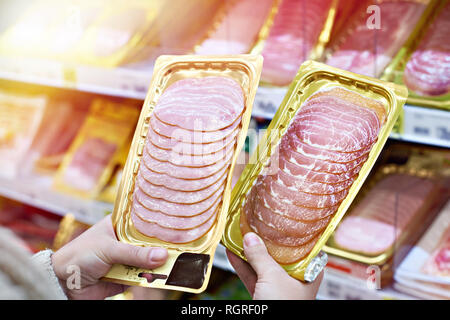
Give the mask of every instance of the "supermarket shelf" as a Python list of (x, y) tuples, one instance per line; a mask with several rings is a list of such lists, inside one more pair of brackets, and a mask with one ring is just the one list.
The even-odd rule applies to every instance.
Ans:
[(405, 104), (404, 110), (403, 133), (395, 133), (391, 134), (391, 137), (396, 139), (413, 142), (450, 148), (450, 111), (413, 106)]
[(44, 180), (40, 180), (38, 184), (36, 180), (16, 179), (12, 180), (10, 179), (0, 178), (0, 195), (7, 198), (57, 214), (62, 215), (69, 213), (73, 213), (77, 220), (89, 224), (94, 224), (102, 218), (102, 217), (113, 209), (113, 204), (92, 200), (85, 200), (67, 195), (51, 190), (50, 186), (51, 182)]
[(335, 271), (327, 267), (326, 269), (323, 280), (318, 292), (317, 299), (322, 300), (391, 300), (395, 299), (400, 300), (414, 300), (418, 298), (401, 293), (391, 287), (380, 289), (373, 289), (368, 287), (365, 281)]
[[(94, 224), (101, 219), (104, 215), (113, 210), (113, 204), (92, 200), (85, 200), (56, 192), (50, 189), (51, 182), (49, 179), (29, 180), (24, 180), (20, 179), (14, 180), (0, 178), (0, 195), (7, 198), (51, 212), (56, 214), (63, 215), (70, 213), (74, 214), (75, 218), (80, 221), (89, 224)], [(216, 251), (213, 264), (216, 267), (226, 271), (235, 272), (228, 260), (225, 251), (225, 247), (219, 243)]]
[(78, 65), (51, 60), (15, 58), (0, 56), (0, 79), (23, 82), (33, 84), (49, 86), (59, 88), (70, 89), (106, 95), (144, 100), (152, 75), (152, 67), (148, 65), (142, 65), (133, 67), (113, 68), (101, 68), (92, 66)]

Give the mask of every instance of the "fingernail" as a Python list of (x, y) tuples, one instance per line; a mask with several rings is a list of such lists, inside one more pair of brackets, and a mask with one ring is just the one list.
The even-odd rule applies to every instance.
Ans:
[(166, 249), (160, 248), (153, 248), (150, 253), (150, 260), (155, 261), (160, 261), (165, 259), (167, 255), (167, 253)]
[(245, 234), (244, 239), (244, 245), (247, 247), (251, 247), (253, 246), (262, 244), (262, 242), (261, 238), (254, 233), (250, 233), (252, 232)]

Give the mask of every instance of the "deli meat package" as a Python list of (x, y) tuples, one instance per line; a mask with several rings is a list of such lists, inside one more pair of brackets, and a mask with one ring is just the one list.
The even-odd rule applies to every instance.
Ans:
[[(134, 269), (131, 273), (128, 267), (118, 265), (113, 268), (106, 278), (113, 281), (135, 285), (193, 292), (201, 292), (206, 288), (211, 270), (214, 253), (222, 235), (230, 198), (232, 173), (237, 158), (244, 142), (251, 115), (251, 109), (262, 66), (262, 57), (254, 55), (216, 56), (162, 56), (157, 60), (151, 85), (143, 107), (120, 183), (113, 216), (116, 233), (119, 240), (138, 246), (163, 246), (169, 250), (169, 261), (160, 268), (153, 270)], [(138, 275), (142, 273), (149, 273), (157, 277), (150, 283)]]
[(334, 16), (337, 1), (333, 0), (318, 0), (314, 1), (302, 0), (282, 0), (276, 2), (273, 10), (260, 32), (259, 38), (251, 52), (254, 53), (261, 53), (264, 59), (264, 65), (261, 77), (262, 82), (266, 84), (278, 86), (288, 86), (297, 73), (298, 69), (303, 62), (308, 59), (316, 59), (321, 55), (323, 48), (328, 39)]
[(328, 46), (325, 60), (328, 65), (372, 77), (380, 77), (385, 69), (408, 38), (420, 20), (430, 1), (402, 0), (384, 0), (374, 1), (370, 0), (365, 2), (346, 22), (339, 33)]
[(268, 129), (233, 190), (228, 220), (223, 241), (230, 250), (244, 258), (242, 250), (242, 235), (251, 231), (256, 233), (264, 240), (270, 255), (293, 276), (301, 280), (312, 281), (324, 265), (327, 256), (318, 253), (342, 217), (358, 191), (382, 148), (406, 98), (406, 88), (330, 67), (313, 61), (308, 61), (303, 64)]

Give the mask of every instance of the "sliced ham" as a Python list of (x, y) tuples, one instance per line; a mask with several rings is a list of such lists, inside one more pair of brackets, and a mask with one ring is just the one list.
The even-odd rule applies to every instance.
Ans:
[(298, 190), (289, 189), (279, 180), (274, 179), (273, 176), (266, 176), (262, 183), (258, 187), (268, 193), (273, 197), (279, 199), (279, 202), (283, 202), (288, 204), (292, 204), (298, 206), (304, 206), (310, 208), (324, 208), (333, 207), (337, 205), (345, 198), (348, 193), (348, 188), (335, 194), (320, 195), (307, 193)]
[[(266, 166), (276, 167), (274, 172), (264, 169), (252, 187), (241, 212), (241, 230), (243, 235), (250, 230), (259, 234), (266, 244), (269, 252), (278, 263), (285, 264), (295, 263), (305, 257), (311, 250), (347, 195), (377, 138), (380, 129), (385, 118), (384, 106), (378, 102), (341, 88), (331, 88), (314, 93), (300, 108), (272, 154)], [(341, 168), (340, 173), (334, 173), (319, 171), (323, 167), (332, 169)], [(296, 163), (298, 157), (303, 164)], [(320, 164), (319, 170), (313, 165)], [(316, 132), (315, 136), (306, 133)]]
[(191, 229), (181, 230), (170, 228), (162, 227), (155, 223), (147, 222), (143, 220), (132, 209), (131, 214), (131, 219), (134, 225), (138, 231), (145, 235), (149, 237), (154, 237), (160, 240), (171, 243), (188, 243), (197, 240), (210, 230), (213, 226), (216, 220), (217, 212), (208, 220), (204, 223), (197, 227)]
[(374, 220), (361, 217), (348, 217), (341, 222), (335, 234), (334, 238), (337, 244), (342, 248), (351, 249), (351, 251), (360, 252), (371, 255), (379, 254), (383, 252), (392, 245), (397, 236), (397, 232), (394, 226)]
[[(307, 256), (309, 252), (313, 249), (315, 243), (320, 235), (318, 235), (310, 241), (302, 245), (293, 247), (275, 244), (274, 242), (264, 239), (263, 239), (267, 248), (268, 252), (278, 263), (283, 264), (291, 264), (299, 261)], [(249, 232), (253, 231), (248, 224), (248, 219), (244, 212), (241, 212), (240, 217), (240, 225), (241, 233), (244, 235)]]
[(303, 221), (314, 221), (325, 218), (335, 213), (339, 205), (323, 208), (311, 208), (303, 206), (299, 206), (283, 201), (275, 197), (269, 193), (266, 193), (265, 190), (258, 190), (256, 198), (265, 206), (272, 209), (276, 213), (280, 215), (294, 220)]
[(224, 187), (222, 185), (219, 190), (208, 198), (203, 200), (203, 201), (192, 204), (183, 204), (170, 202), (160, 199), (153, 198), (147, 195), (139, 189), (135, 189), (135, 196), (138, 201), (145, 207), (149, 209), (154, 211), (158, 211), (167, 215), (177, 216), (182, 217), (186, 217), (195, 216), (203, 213), (216, 203), (217, 199), (221, 199)]
[(229, 177), (229, 170), (236, 147), (236, 137), (241, 127), (241, 117), (244, 110), (244, 96), (241, 86), (231, 78), (221, 77), (205, 77), (203, 78), (188, 78), (176, 81), (167, 88), (158, 100), (151, 116), (144, 147), (138, 171), (134, 181), (134, 190), (130, 215), (135, 228), (144, 235), (172, 243), (186, 243), (194, 241), (208, 233), (214, 226), (223, 198), (223, 193)]
[(159, 99), (154, 111), (154, 116), (158, 118), (163, 123), (185, 129), (198, 131), (200, 126), (201, 131), (217, 131), (229, 127), (242, 113), (244, 109), (244, 95), (241, 87), (235, 80), (225, 77), (204, 77), (202, 78), (190, 78), (179, 80), (166, 89)]
[(277, 179), (281, 180), (286, 187), (292, 189), (302, 190), (305, 192), (315, 194), (334, 194), (342, 191), (349, 188), (353, 184), (354, 179), (349, 179), (338, 183), (332, 184), (324, 183), (320, 182), (316, 182), (309, 180), (304, 177), (294, 176), (291, 173), (280, 170), (274, 175), (276, 180)]
[(148, 137), (149, 141), (156, 146), (161, 149), (172, 151), (184, 154), (195, 155), (201, 155), (213, 153), (217, 152), (222, 150), (230, 144), (233, 144), (239, 132), (239, 126), (225, 138), (221, 140), (213, 142), (203, 143), (184, 142), (176, 140), (176, 136), (172, 139), (160, 135), (155, 132), (150, 123), (150, 128), (148, 132)]
[[(302, 141), (294, 134), (292, 134), (289, 143), (291, 147), (294, 151), (311, 158), (340, 163), (347, 163), (353, 161), (370, 152), (372, 146), (371, 145), (361, 150), (354, 152), (347, 153), (341, 152), (336, 152), (328, 150), (315, 147), (308, 144)], [(294, 132), (293, 130), (290, 132)]]
[(181, 230), (188, 229), (192, 229), (204, 223), (209, 220), (216, 211), (220, 203), (219, 199), (207, 210), (199, 215), (183, 217), (167, 215), (158, 211), (154, 211), (149, 209), (145, 207), (134, 197), (133, 205), (133, 209), (136, 215), (141, 219), (147, 222), (152, 222), (157, 224), (162, 227), (176, 229)]
[[(352, 161), (345, 163), (340, 163), (318, 159), (316, 158), (311, 158), (303, 154), (295, 152), (296, 151), (288, 147), (288, 143), (286, 143), (287, 146), (284, 150), (284, 158), (288, 161), (294, 164), (307, 170), (318, 172), (322, 172), (334, 174), (340, 174), (352, 170), (356, 167), (361, 165), (366, 161), (368, 157), (368, 153), (367, 153)], [(289, 142), (286, 139), (285, 142)]]
[(176, 178), (185, 179), (201, 179), (206, 178), (214, 174), (225, 166), (229, 163), (233, 155), (231, 152), (225, 155), (225, 158), (213, 164), (206, 166), (198, 168), (185, 167), (181, 167), (167, 162), (163, 162), (156, 159), (149, 154), (145, 147), (142, 157), (143, 163), (150, 169), (154, 172), (159, 173), (163, 173), (171, 176)]
[(325, 23), (332, 1), (328, 0), (318, 0), (314, 1), (300, 0), (283, 0), (279, 6), (269, 33), (264, 43), (263, 49), (261, 54), (264, 58), (264, 65), (261, 77), (262, 80), (276, 85), (286, 85), (290, 83), (296, 74), (300, 66), (310, 55), (317, 41)]
[(428, 96), (436, 96), (450, 93), (450, 40), (448, 34), (448, 30), (450, 30), (450, 4), (447, 4), (442, 10), (430, 26), (415, 52), (411, 56), (405, 67), (403, 79), (408, 88), (421, 95)]
[(379, 28), (370, 28), (371, 24), (367, 22), (369, 16), (366, 11), (367, 7), (362, 6), (360, 11), (355, 13), (355, 19), (348, 19), (348, 23), (344, 25), (341, 32), (330, 46), (334, 48), (334, 52), (327, 58), (326, 63), (335, 67), (371, 77), (379, 77), (385, 68), (407, 39), (419, 20), (426, 7), (424, 3), (413, 1), (407, 1), (389, 0), (376, 3), (380, 13), (380, 24)]
[(435, 185), (433, 181), (429, 179), (416, 177), (406, 174), (390, 174), (379, 181), (355, 207), (338, 227), (335, 233), (335, 241), (340, 247), (350, 251), (361, 252), (370, 255), (374, 255), (379, 254), (389, 249), (398, 237), (418, 214), (423, 214), (422, 209), (427, 199), (435, 189)]
[(164, 187), (153, 185), (147, 181), (138, 173), (135, 182), (137, 185), (144, 193), (153, 198), (165, 200), (169, 202), (183, 204), (192, 204), (200, 202), (210, 197), (221, 188), (227, 178), (227, 174), (223, 174), (215, 183), (208, 187), (197, 191), (177, 191)]
[(279, 156), (279, 168), (285, 172), (289, 173), (293, 176), (298, 176), (310, 181), (317, 182), (325, 183), (334, 184), (340, 183), (350, 179), (355, 179), (359, 172), (363, 164), (361, 164), (347, 172), (336, 174), (309, 170), (303, 167), (290, 162), (285, 159), (284, 156)]
[(146, 145), (146, 151), (154, 158), (162, 162), (168, 162), (172, 164), (180, 166), (195, 167), (202, 167), (213, 164), (219, 161), (225, 157), (225, 155), (231, 152), (232, 153), (235, 147), (235, 143), (231, 143), (222, 149), (214, 153), (198, 155), (193, 155), (183, 152), (179, 153), (173, 150), (167, 150), (161, 149), (156, 146), (149, 140)]

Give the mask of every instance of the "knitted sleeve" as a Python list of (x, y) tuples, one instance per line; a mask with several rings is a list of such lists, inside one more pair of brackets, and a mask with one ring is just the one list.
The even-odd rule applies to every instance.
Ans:
[(45, 270), (48, 275), (49, 279), (53, 286), (60, 299), (68, 299), (64, 292), (54, 271), (51, 258), (53, 253), (53, 251), (49, 249), (46, 250), (43, 250), (33, 255), (32, 260), (37, 264), (43, 269)]

